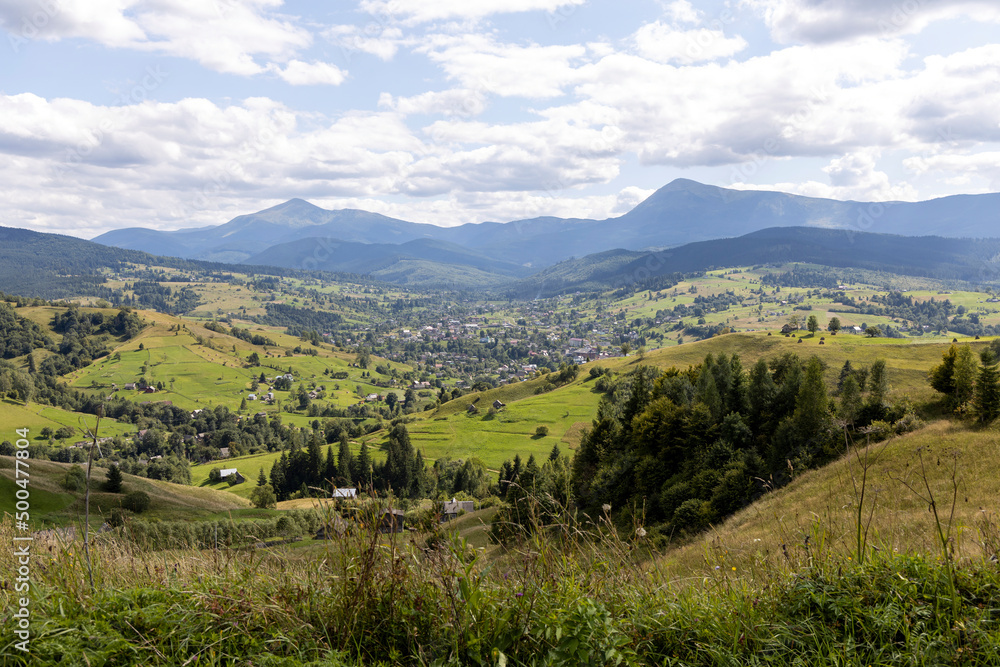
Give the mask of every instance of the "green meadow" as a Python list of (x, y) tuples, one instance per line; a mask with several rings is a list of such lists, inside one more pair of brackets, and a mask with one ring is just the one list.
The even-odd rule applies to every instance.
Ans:
[[(19, 436), (15, 434), (15, 429), (26, 428), (30, 430), (29, 439), (36, 442), (43, 440), (40, 431), (47, 426), (54, 431), (62, 427), (69, 427), (75, 430), (74, 437), (65, 441), (70, 444), (76, 441), (84, 439), (84, 428), (94, 428), (96, 419), (90, 415), (82, 415), (54, 407), (30, 402), (26, 405), (10, 399), (2, 399), (0, 405), (0, 441), (7, 440), (13, 443)], [(135, 426), (110, 419), (102, 419), (99, 436), (104, 437), (125, 435), (135, 430)]]

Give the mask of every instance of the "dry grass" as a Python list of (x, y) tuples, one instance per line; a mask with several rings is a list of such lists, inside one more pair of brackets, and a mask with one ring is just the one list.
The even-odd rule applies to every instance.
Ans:
[[(764, 562), (780, 566), (794, 559), (796, 565), (822, 547), (830, 553), (856, 558), (858, 493), (865, 455), (870, 460), (863, 511), (863, 523), (870, 521), (868, 544), (878, 549), (906, 553), (941, 554), (935, 534), (935, 520), (929, 506), (917, 494), (927, 497), (919, 460), (922, 456), (928, 481), (942, 519), (947, 521), (952, 511), (952, 500), (955, 496), (951, 549), (958, 559), (975, 559), (993, 555), (983, 548), (989, 537), (987, 519), (996, 522), (996, 500), (1000, 495), (1000, 449), (996, 430), (977, 430), (949, 421), (939, 421), (906, 436), (861, 448), (824, 468), (802, 473), (790, 485), (769, 494), (696, 539), (661, 557), (659, 562), (682, 578), (712, 569), (722, 561), (741, 570), (757, 568)], [(952, 488), (951, 475), (954, 469), (958, 487)]]

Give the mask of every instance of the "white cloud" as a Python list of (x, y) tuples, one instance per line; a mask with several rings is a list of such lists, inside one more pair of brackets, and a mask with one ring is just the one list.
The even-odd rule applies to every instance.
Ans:
[(362, 0), (360, 6), (362, 10), (376, 17), (381, 17), (387, 21), (404, 20), (417, 23), (450, 19), (480, 19), (496, 14), (542, 11), (562, 17), (584, 4), (586, 0), (380, 0)]
[(394, 97), (388, 93), (383, 93), (379, 98), (379, 108), (389, 108), (403, 115), (420, 114), (433, 114), (451, 117), (465, 118), (477, 116), (486, 109), (488, 96), (483, 90), (452, 89), (443, 91), (432, 91), (409, 97)]
[[(440, 121), (418, 137), (395, 112), (350, 112), (324, 125), (313, 115), (305, 123), (288, 107), (267, 98), (251, 98), (238, 105), (220, 106), (204, 99), (107, 107), (70, 99), (49, 100), (30, 94), (0, 97), (0, 116), (8, 120), (0, 128), (0, 208), (9, 224), (97, 233), (104, 229), (123, 226), (176, 227), (218, 223), (222, 214), (240, 213), (295, 196), (310, 198), (348, 197), (367, 198), (463, 196), (465, 211), (479, 210), (478, 219), (493, 218), (511, 207), (477, 208), (469, 202), (483, 194), (483, 201), (499, 202), (507, 195), (526, 211), (528, 201), (545, 202), (545, 196), (522, 193), (547, 189), (555, 194), (588, 183), (605, 182), (617, 176), (618, 160), (608, 141), (617, 137), (612, 130), (576, 127), (558, 118), (520, 126), (496, 126), (458, 121)], [(81, 201), (101, 202), (81, 224), (76, 221)]]
[(672, 20), (676, 24), (698, 24), (702, 19), (703, 12), (696, 10), (688, 0), (675, 0), (666, 6), (666, 10)]
[(366, 53), (374, 56), (386, 62), (393, 59), (401, 46), (412, 41), (404, 39), (402, 30), (394, 26), (390, 26), (378, 21), (371, 21), (364, 26), (348, 25), (340, 25), (332, 26), (323, 31), (323, 36), (340, 48), (341, 53), (347, 60), (351, 60), (356, 53)]
[(913, 156), (903, 161), (905, 167), (916, 175), (930, 174), (949, 184), (963, 186), (966, 191), (1000, 191), (1000, 150), (970, 153), (940, 154)]
[(0, 23), (11, 35), (11, 44), (16, 45), (20, 40), (41, 39), (53, 41), (63, 38), (76, 37), (88, 38), (110, 46), (127, 46), (147, 39), (146, 33), (131, 16), (127, 16), (137, 0), (3, 0), (0, 4)]
[(917, 201), (918, 194), (914, 187), (904, 181), (893, 182), (886, 172), (878, 170), (877, 163), (880, 156), (878, 150), (859, 150), (831, 160), (822, 170), (828, 176), (828, 182), (810, 180), (794, 183), (787, 182), (770, 185), (760, 185), (737, 182), (728, 186), (736, 189), (765, 190), (773, 190), (798, 194), (813, 197), (843, 200), (868, 201), (882, 202), (889, 201)]
[(586, 47), (581, 45), (558, 45), (546, 46), (534, 44), (523, 46), (498, 42), (489, 35), (471, 34), (456, 36), (439, 34), (430, 36), (426, 45), (419, 47), (416, 51), (424, 53), (434, 62), (440, 65), (449, 79), (456, 81), (465, 89), (483, 91), (502, 96), (516, 96), (532, 98), (547, 98), (561, 96), (565, 88), (571, 85), (576, 77), (576, 65), (582, 63), (587, 53)]
[(742, 0), (742, 4), (758, 10), (763, 16), (774, 38), (780, 42), (824, 43), (864, 36), (877, 36), (888, 37), (899, 34), (909, 34), (919, 32), (935, 21), (964, 15), (978, 21), (1000, 21), (1000, 8), (994, 0)]
[(335, 66), (320, 62), (308, 63), (297, 60), (291, 60), (284, 69), (277, 68), (277, 72), (283, 80), (292, 85), (338, 85), (345, 80), (346, 73)]
[[(194, 60), (215, 71), (240, 75), (252, 75), (264, 72), (269, 68), (257, 60), (262, 57), (272, 62), (285, 62), (312, 43), (312, 34), (307, 30), (295, 25), (291, 18), (274, 13), (283, 0), (107, 0), (45, 0), (40, 4), (27, 0), (3, 0), (0, 4), (0, 23), (17, 38), (38, 38), (52, 41), (67, 38), (85, 38), (112, 48), (128, 48), (165, 54)], [(25, 28), (26, 22), (34, 31)]]
[(657, 21), (643, 26), (632, 36), (639, 54), (646, 58), (663, 63), (673, 62), (685, 64), (729, 57), (747, 48), (747, 42), (740, 36), (727, 38), (722, 31), (706, 29), (679, 30), (672, 26)]

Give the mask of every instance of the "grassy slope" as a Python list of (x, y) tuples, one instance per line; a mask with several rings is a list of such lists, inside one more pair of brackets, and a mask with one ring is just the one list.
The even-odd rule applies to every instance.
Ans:
[[(128, 475), (124, 475), (125, 482), (123, 492), (144, 491), (150, 495), (151, 505), (144, 517), (165, 519), (196, 518), (209, 514), (244, 508), (249, 505), (239, 498), (209, 489), (201, 489)], [(36, 526), (47, 524), (65, 525), (82, 521), (84, 514), (84, 493), (67, 491), (61, 484), (71, 464), (30, 459), (28, 468), (31, 511), (31, 517)], [(106, 479), (106, 469), (95, 467), (92, 474), (91, 512), (93, 524), (100, 525), (103, 516), (119, 505), (122, 495), (100, 491), (100, 484)], [(13, 479), (15, 474), (13, 457), (0, 457), (0, 513), (13, 513), (15, 500)]]
[[(137, 336), (114, 350), (121, 355), (120, 361), (104, 358), (66, 377), (73, 387), (109, 390), (112, 383), (119, 385), (119, 395), (123, 394), (122, 385), (140, 378), (142, 366), (146, 366), (145, 378), (152, 384), (163, 382), (164, 390), (155, 394), (129, 393), (128, 398), (137, 402), (168, 400), (183, 408), (192, 409), (223, 405), (235, 411), (249, 391), (250, 381), (262, 373), (271, 378), (278, 368), (283, 373), (290, 369), (296, 378), (296, 389), (300, 381), (328, 386), (328, 397), (325, 402), (345, 406), (358, 402), (356, 388), (360, 386), (363, 393), (386, 392), (361, 378), (361, 369), (350, 368), (355, 356), (322, 347), (318, 356), (298, 355), (286, 357), (282, 348), (253, 346), (239, 339), (208, 330), (196, 323), (154, 312), (142, 311), (141, 315), (151, 324)], [(299, 339), (267, 330), (266, 334), (280, 346), (290, 349), (303, 344)], [(258, 368), (244, 368), (245, 360), (254, 351), (260, 355), (263, 366)], [(277, 412), (277, 407), (250, 402), (247, 412)], [(325, 369), (349, 372), (348, 380), (333, 380), (322, 374)], [(371, 367), (381, 364), (404, 371), (412, 370), (408, 366), (375, 358)], [(312, 418), (282, 415), (297, 425), (306, 425)], [(214, 349), (197, 344), (196, 336), (211, 340)], [(284, 403), (289, 400), (290, 392), (276, 392), (276, 398)], [(169, 330), (182, 324), (186, 330)]]
[[(824, 546), (835, 554), (856, 556), (856, 515), (862, 471), (861, 462), (867, 454), (870, 462), (863, 513), (866, 518), (873, 511), (868, 543), (883, 551), (940, 554), (933, 514), (918, 494), (926, 495), (920, 461), (922, 455), (928, 481), (943, 521), (947, 521), (954, 508), (953, 550), (960, 559), (993, 556), (998, 548), (996, 499), (1000, 494), (1000, 482), (995, 473), (1000, 465), (997, 428), (979, 430), (946, 420), (932, 423), (913, 433), (859, 450), (821, 469), (805, 472), (787, 486), (766, 496), (694, 541), (663, 556), (663, 562), (683, 577), (710, 569), (721, 560), (739, 570), (751, 570), (765, 563), (780, 564), (785, 560), (782, 543), (792, 559), (805, 559), (804, 538), (809, 535), (814, 555), (821, 553)], [(983, 544), (991, 536), (987, 521), (993, 523), (993, 548), (984, 553)], [(957, 493), (950, 480), (953, 468), (956, 472)], [(953, 492), (958, 500), (952, 508)]]
[[(30, 429), (30, 441), (39, 443), (47, 441), (39, 435), (42, 428), (47, 427), (57, 430), (64, 425), (75, 429), (76, 435), (68, 443), (84, 439), (80, 414), (53, 407), (30, 402), (26, 405), (9, 399), (2, 399), (0, 403), (0, 440), (15, 441), (19, 436), (14, 433), (15, 429), (26, 428)], [(102, 419), (100, 433), (101, 437), (121, 435), (134, 431), (133, 426), (110, 419)], [(93, 415), (81, 415), (87, 426), (93, 428), (95, 421)]]

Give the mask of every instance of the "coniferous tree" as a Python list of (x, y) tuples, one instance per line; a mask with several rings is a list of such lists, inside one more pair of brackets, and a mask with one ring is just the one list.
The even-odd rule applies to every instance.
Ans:
[(992, 423), (1000, 414), (1000, 372), (997, 367), (998, 363), (997, 355), (988, 348), (981, 353), (982, 365), (974, 389), (974, 397), (973, 401), (978, 421), (983, 424)]
[(958, 351), (955, 358), (953, 380), (954, 389), (953, 398), (953, 408), (958, 411), (963, 411), (974, 395), (974, 386), (979, 369), (979, 365), (970, 346), (965, 344)]
[(351, 473), (356, 484), (363, 486), (371, 483), (372, 473), (372, 465), (367, 443), (363, 441), (358, 456), (355, 460), (355, 470)]
[(264, 486), (269, 482), (263, 470), (262, 465), (259, 470), (259, 473), (257, 481), (257, 486)]
[(321, 482), (322, 466), (322, 461), (321, 438), (319, 432), (314, 430), (311, 435), (309, 443), (307, 459), (307, 470), (302, 481), (308, 485), (317, 485)]
[(774, 429), (774, 402), (778, 392), (778, 388), (773, 379), (765, 361), (761, 358), (751, 369), (747, 394), (748, 398), (749, 416), (748, 423), (752, 430), (763, 435), (769, 435)]
[(350, 448), (346, 432), (341, 434), (337, 463), (337, 476), (343, 479), (349, 484), (353, 483), (352, 474), (352, 470), (354, 466), (354, 458)]
[(123, 481), (123, 475), (120, 467), (116, 464), (112, 464), (108, 470), (107, 477), (104, 487), (107, 492), (114, 493), (119, 493), (122, 491)]
[(337, 463), (332, 445), (330, 445), (327, 450), (323, 470), (323, 484), (330, 485), (337, 475)]
[(868, 386), (869, 402), (880, 407), (887, 402), (889, 387), (887, 374), (886, 363), (884, 359), (879, 359), (872, 364), (869, 370)]
[(958, 349), (956, 345), (952, 345), (943, 355), (942, 363), (931, 369), (928, 376), (931, 385), (934, 389), (950, 398), (955, 394), (954, 377), (955, 363), (957, 359)]
[(839, 416), (850, 425), (853, 425), (861, 410), (862, 404), (862, 396), (856, 379), (853, 374), (848, 374), (841, 387), (840, 394), (840, 405)]

